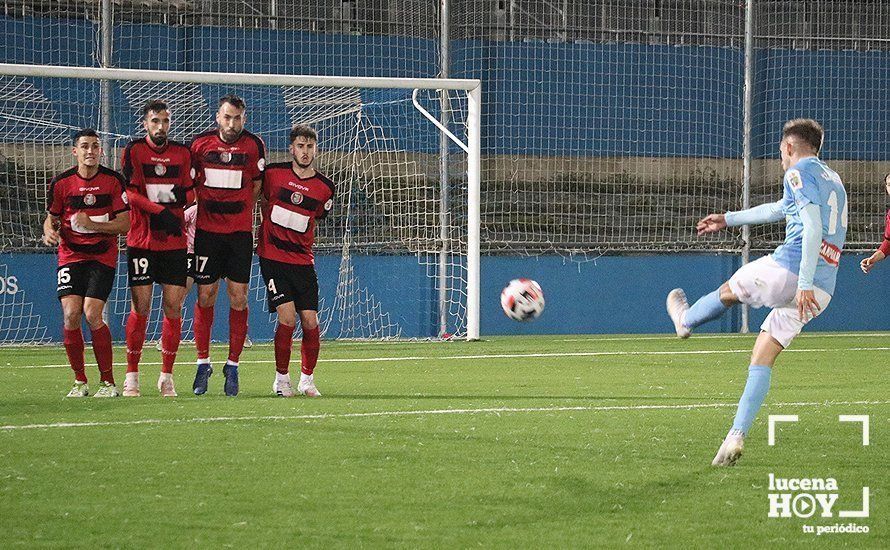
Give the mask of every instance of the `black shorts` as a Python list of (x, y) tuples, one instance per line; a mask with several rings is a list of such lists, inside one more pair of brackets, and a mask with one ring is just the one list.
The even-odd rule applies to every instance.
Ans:
[(268, 308), (270, 313), (275, 312), (277, 307), (288, 302), (293, 302), (297, 311), (309, 310), (317, 311), (319, 290), (317, 276), (313, 265), (298, 265), (280, 262), (260, 257), (260, 268), (266, 287)]
[(130, 287), (149, 285), (153, 283), (165, 285), (185, 286), (188, 272), (187, 263), (187, 251), (184, 249), (164, 251), (153, 251), (135, 248), (128, 248), (127, 252), (128, 268), (128, 281)]
[(107, 302), (114, 283), (115, 275), (115, 269), (97, 261), (87, 261), (63, 265), (57, 268), (57, 294), (59, 299), (71, 295), (94, 298)]
[(253, 249), (253, 238), (251, 232), (238, 232), (227, 234), (214, 233), (200, 230), (196, 230), (194, 245), (194, 280), (201, 285), (211, 284), (222, 278), (226, 278), (233, 282), (249, 284)]

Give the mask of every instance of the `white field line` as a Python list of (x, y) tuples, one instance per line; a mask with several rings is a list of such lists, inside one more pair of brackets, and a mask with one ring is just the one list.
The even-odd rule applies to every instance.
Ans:
[[(608, 336), (600, 337), (593, 335), (586, 337), (563, 338), (555, 339), (552, 341), (565, 342), (584, 342), (607, 341), (652, 341), (673, 340), (677, 339), (675, 335), (671, 334), (666, 336), (653, 335), (634, 337), (636, 336), (622, 336), (614, 337)], [(835, 338), (839, 337), (848, 338), (862, 337), (873, 338), (890, 338), (890, 332), (862, 333), (814, 333), (813, 332), (796, 335), (795, 340), (811, 338)], [(730, 333), (728, 334), (695, 334), (694, 340), (707, 339), (753, 339), (757, 337), (758, 333), (755, 332), (747, 334)]]
[[(591, 335), (580, 337), (562, 337), (550, 335), (551, 341), (558, 342), (594, 342), (617, 341), (673, 341), (678, 339), (675, 334), (671, 333), (662, 335), (624, 335), (620, 336), (598, 335)], [(348, 347), (395, 346), (402, 344), (415, 345), (449, 345), (449, 343), (434, 339), (400, 340), (345, 340), (323, 340), (325, 346), (336, 347)], [(876, 338), (890, 338), (890, 332), (873, 332), (869, 333), (845, 332), (811, 332), (797, 335), (794, 340), (810, 338), (849, 338), (853, 337)], [(758, 334), (754, 332), (749, 334), (731, 333), (711, 333), (697, 334), (693, 337), (697, 340), (706, 339), (754, 339)], [(46, 343), (40, 344), (26, 343), (24, 344), (0, 344), (0, 351), (7, 349), (33, 349), (58, 347), (58, 343)], [(210, 345), (211, 349), (227, 349), (229, 344), (222, 342), (215, 342)], [(273, 342), (257, 342), (253, 345), (259, 347), (271, 347)], [(147, 341), (146, 346), (155, 345), (157, 340)], [(509, 338), (509, 335), (498, 335), (494, 339)], [(193, 344), (193, 340), (183, 340), (183, 343)], [(538, 335), (543, 338), (549, 335)], [(456, 342), (464, 342), (460, 338)]]
[[(366, 358), (319, 358), (318, 363), (370, 363), (415, 361), (508, 359), (541, 358), (593, 357), (610, 356), (663, 356), (686, 355), (709, 355), (751, 353), (751, 348), (726, 350), (684, 350), (662, 351), (620, 351), (531, 353), (433, 356), (364, 357)], [(849, 348), (831, 348), (787, 349), (783, 353), (863, 352), (882, 351), (889, 351), (890, 347), (853, 347)], [(0, 366), (0, 370), (13, 369), (58, 368), (70, 368), (68, 364), (50, 364), (47, 365)], [(272, 364), (275, 360), (249, 360), (248, 364)], [(158, 366), (161, 362), (140, 362), (140, 366)], [(191, 365), (192, 363), (177, 362), (176, 365)], [(113, 366), (125, 366), (127, 363), (114, 363)]]
[[(128, 421), (61, 422), (55, 423), (0, 426), (0, 431), (26, 430), (63, 428), (153, 425), (176, 424), (240, 422), (263, 421), (295, 421), (410, 416), (477, 414), (491, 413), (496, 415), (514, 413), (627, 411), (660, 410), (686, 410), (728, 408), (738, 406), (734, 403), (708, 403), (665, 405), (628, 405), (533, 407), (523, 408), (508, 407), (465, 409), (448, 409), (381, 411), (361, 413), (326, 413), (297, 415), (237, 416), (204, 417), (180, 419), (143, 419)], [(799, 407), (881, 405), (890, 404), (890, 401), (857, 401), (837, 402), (794, 402), (770, 404), (766, 407)]]

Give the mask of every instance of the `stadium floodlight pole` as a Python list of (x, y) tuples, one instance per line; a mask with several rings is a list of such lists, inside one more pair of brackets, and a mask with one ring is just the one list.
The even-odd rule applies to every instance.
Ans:
[[(443, 339), (448, 331), (447, 323), (448, 315), (447, 277), (449, 245), (449, 173), (448, 167), (449, 137), (443, 133), (439, 133), (440, 162), (440, 245), (438, 273), (439, 324), (438, 329), (438, 336)], [(440, 78), (449, 78), (449, 16), (449, 0), (440, 0)], [(439, 91), (440, 97), (440, 121), (443, 127), (448, 127), (450, 107), (448, 91), (443, 89)]]
[[(753, 4), (753, 0), (746, 0), (745, 29), (744, 78), (743, 121), (743, 166), (742, 189), (742, 209), (750, 208), (751, 173), (752, 169), (752, 134), (754, 67)], [(742, 228), (743, 247), (742, 252), (742, 265), (749, 263), (751, 245), (750, 226), (745, 224)], [(742, 304), (740, 333), (749, 333), (749, 309), (747, 304)]]
[[(0, 63), (0, 75), (27, 77), (66, 78), (100, 81), (170, 82), (174, 83), (279, 86), (397, 89), (462, 91), (467, 93), (467, 143), (462, 143), (447, 128), (443, 130), (450, 139), (455, 140), (467, 154), (468, 209), (466, 267), (466, 339), (473, 340), (479, 339), (480, 275), (480, 200), (481, 178), (481, 112), (482, 106), (481, 81), (477, 79), (406, 78), (263, 74), (165, 71), (108, 68), (36, 65)], [(433, 116), (432, 121), (442, 129), (441, 123)]]

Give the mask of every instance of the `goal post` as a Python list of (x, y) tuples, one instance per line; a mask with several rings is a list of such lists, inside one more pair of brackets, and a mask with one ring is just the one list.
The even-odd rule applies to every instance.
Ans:
[[(110, 146), (104, 163), (117, 169), (120, 151), (127, 140), (140, 136), (138, 104), (151, 97), (168, 100), (173, 117), (172, 140), (185, 141), (212, 125), (216, 97), (228, 92), (265, 99), (248, 101), (247, 128), (266, 140), (273, 160), (287, 160), (282, 138), (294, 123), (320, 124), (320, 169), (344, 188), (337, 191), (338, 213), (319, 225), (317, 240), (319, 255), (339, 255), (336, 296), (318, 309), (327, 338), (436, 338), (446, 334), (475, 341), (480, 335), (481, 80), (469, 79), (355, 77), (144, 70), (0, 63), (0, 101), (8, 106), (0, 114), (0, 127), (16, 127), (16, 138), (2, 143), (3, 153), (21, 173), (42, 173), (71, 163), (65, 138), (86, 119), (98, 128), (101, 121), (113, 121), (101, 135)], [(401, 295), (440, 303), (428, 305), (431, 329), (426, 333), (402, 326), (385, 303)], [(402, 292), (398, 270), (413, 260), (431, 288)], [(120, 315), (129, 309), (125, 263), (120, 263), (111, 303)], [(3, 251), (35, 252), (40, 229), (26, 222), (13, 230), (21, 233), (20, 244)], [(16, 208), (43, 210), (44, 179), (19, 177), (35, 189)], [(111, 95), (110, 103), (91, 96), (65, 100), (80, 93), (71, 81), (85, 81)], [(451, 173), (429, 159), (440, 155), (439, 131), (455, 143), (447, 159)], [(393, 270), (392, 285), (381, 300), (373, 270)], [(255, 260), (251, 283), (251, 297), (265, 305), (265, 295)], [(357, 256), (389, 255), (398, 261), (358, 267)], [(66, 87), (65, 93), (43, 93), (42, 87)], [(83, 114), (77, 121), (64, 119), (68, 111)], [(401, 305), (415, 314), (428, 306)], [(455, 209), (443, 216), (441, 204)], [(81, 106), (65, 106), (68, 101), (83, 102)], [(160, 328), (149, 326), (149, 338)], [(17, 149), (32, 151), (18, 157)], [(447, 193), (447, 201), (437, 195)]]

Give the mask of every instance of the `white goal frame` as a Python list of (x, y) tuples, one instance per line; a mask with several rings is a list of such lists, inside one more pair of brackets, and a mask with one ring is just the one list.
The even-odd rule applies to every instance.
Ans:
[[(467, 125), (468, 131), (466, 144), (462, 144), (452, 134), (448, 137), (458, 142), (467, 153), (468, 210), (467, 237), (467, 291), (466, 317), (467, 340), (478, 340), (480, 336), (480, 215), (481, 167), (481, 110), (482, 92), (481, 81), (476, 79), (409, 78), (360, 77), (201, 72), (55, 66), (0, 63), (0, 75), (26, 77), (70, 78), (103, 81), (150, 81), (204, 84), (229, 84), (275, 86), (302, 86), (348, 88), (378, 88), (421, 90), (450, 90), (466, 92), (468, 100)], [(428, 113), (422, 112), (423, 116), (428, 117)]]

